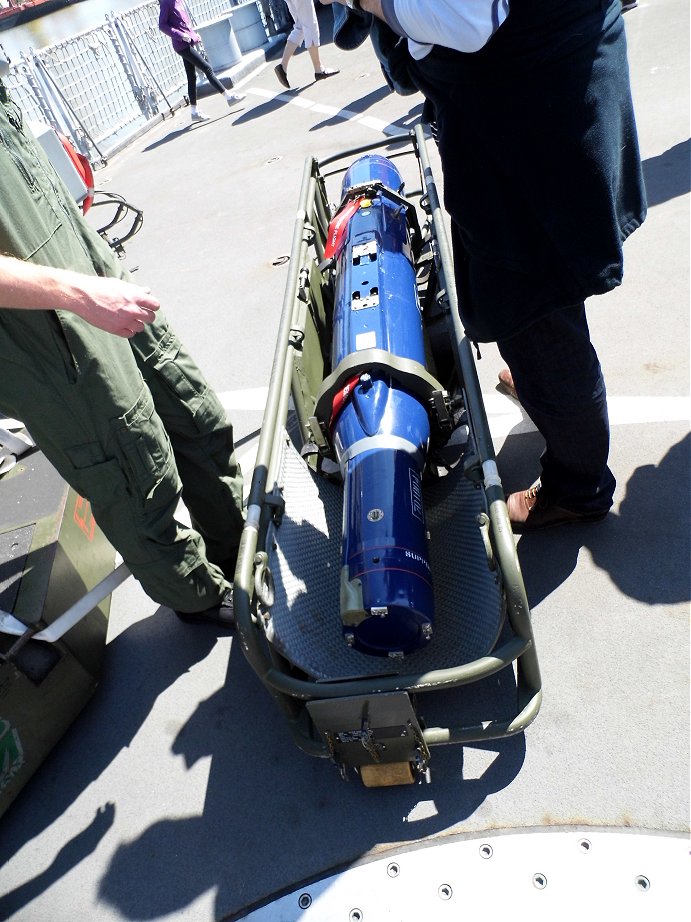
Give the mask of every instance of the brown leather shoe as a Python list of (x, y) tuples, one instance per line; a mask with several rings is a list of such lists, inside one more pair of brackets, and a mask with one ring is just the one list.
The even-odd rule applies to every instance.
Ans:
[(608, 510), (590, 513), (581, 513), (566, 509), (553, 503), (542, 490), (540, 479), (527, 490), (510, 494), (506, 500), (509, 516), (514, 532), (521, 533), (526, 531), (568, 524), (582, 524), (595, 523), (601, 521), (606, 517)]
[(513, 380), (512, 374), (509, 368), (504, 368), (499, 372), (498, 377), (499, 382), (498, 389), (514, 399), (518, 401), (518, 397)]

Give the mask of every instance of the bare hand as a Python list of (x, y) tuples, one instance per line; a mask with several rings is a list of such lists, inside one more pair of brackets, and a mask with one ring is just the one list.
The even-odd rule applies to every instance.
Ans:
[(61, 310), (73, 312), (92, 325), (115, 335), (129, 337), (143, 330), (145, 325), (153, 321), (161, 303), (151, 294), (149, 289), (116, 277), (101, 277), (28, 262), (12, 257), (0, 255), (0, 308), (31, 310)]
[(68, 305), (64, 305), (65, 309), (71, 310), (92, 325), (109, 333), (128, 338), (143, 330), (145, 325), (153, 321), (161, 303), (151, 295), (150, 289), (119, 279), (109, 277), (89, 276), (73, 274), (73, 282), (77, 283), (79, 291), (75, 292), (76, 300)]

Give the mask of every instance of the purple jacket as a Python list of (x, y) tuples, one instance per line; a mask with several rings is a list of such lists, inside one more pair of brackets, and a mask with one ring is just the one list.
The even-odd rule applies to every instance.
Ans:
[(193, 29), (189, 15), (181, 0), (159, 0), (160, 4), (159, 25), (159, 30), (171, 37), (173, 49), (178, 53), (188, 47), (190, 43), (189, 38), (193, 42), (200, 42), (200, 37)]

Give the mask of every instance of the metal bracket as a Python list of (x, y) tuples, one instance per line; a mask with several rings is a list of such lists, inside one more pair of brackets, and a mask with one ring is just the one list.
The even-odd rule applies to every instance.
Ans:
[(310, 416), (308, 420), (313, 442), (321, 453), (329, 450), (329, 444), (326, 438), (319, 419), (315, 416)]
[(419, 766), (426, 766), (429, 756), (420, 725), (407, 692), (397, 692), (307, 701), (306, 706), (312, 720), (325, 742), (331, 756), (338, 765), (355, 766), (404, 763), (410, 763), (416, 772)]
[(285, 510), (285, 500), (279, 487), (275, 486), (271, 493), (265, 493), (264, 504), (272, 509), (271, 519), (273, 523), (276, 527), (280, 527)]
[(302, 266), (299, 272), (297, 284), (296, 296), (301, 302), (308, 303), (309, 280), (310, 271), (308, 266)]
[(464, 459), (463, 469), (465, 477), (473, 483), (479, 486), (484, 482), (484, 476), (482, 468), (482, 462), (480, 456), (476, 453), (472, 453)]
[(450, 433), (453, 428), (453, 421), (450, 409), (450, 401), (448, 393), (444, 390), (433, 390), (430, 401), (432, 416), (441, 432), (446, 433)]
[(302, 351), (305, 336), (303, 330), (296, 328), (292, 328), (289, 332), (289, 343), (295, 350)]

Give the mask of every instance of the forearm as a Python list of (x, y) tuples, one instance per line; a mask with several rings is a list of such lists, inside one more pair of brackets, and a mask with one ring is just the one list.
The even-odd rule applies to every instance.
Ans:
[(18, 309), (59, 309), (72, 310), (72, 306), (79, 303), (78, 275), (74, 272), (29, 263), (10, 257), (0, 256), (0, 306)]
[(143, 329), (144, 325), (153, 320), (159, 303), (146, 288), (118, 279), (87, 275), (67, 270), (33, 264), (12, 257), (0, 256), (0, 307), (23, 310), (64, 310), (78, 315), (91, 324), (113, 334), (128, 337)]
[(183, 32), (179, 29), (173, 26), (169, 25), (167, 21), (159, 21), (159, 30), (165, 34), (170, 38), (188, 42), (188, 44), (191, 40), (189, 33)]

